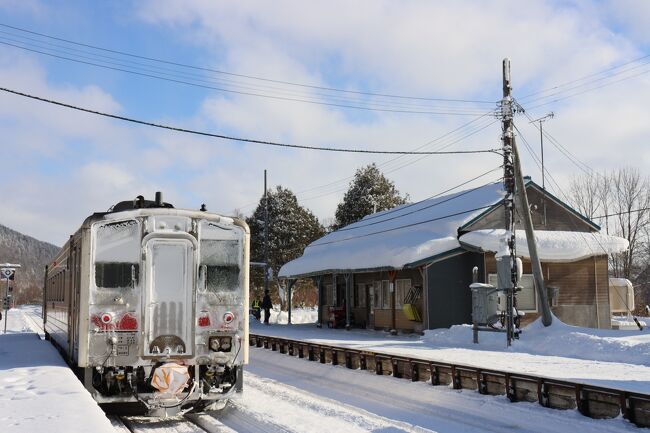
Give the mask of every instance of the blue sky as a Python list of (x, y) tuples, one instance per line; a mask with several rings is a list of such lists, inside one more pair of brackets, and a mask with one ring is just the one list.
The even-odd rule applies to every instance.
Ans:
[[(434, 98), (497, 101), (501, 91), (501, 59), (512, 58), (514, 94), (535, 118), (554, 110), (556, 117), (547, 123), (547, 130), (583, 163), (598, 171), (633, 165), (648, 176), (650, 80), (645, 61), (619, 66), (650, 53), (650, 3), (642, 1), (529, 1), (524, 9), (511, 2), (345, 1), (311, 2), (193, 1), (68, 1), (6, 0), (0, 2), (0, 23), (95, 46), (212, 69), (276, 80), (357, 91)], [(356, 168), (376, 161), (402, 192), (421, 200), (499, 165), (499, 157), (480, 155), (398, 159), (278, 149), (190, 136), (131, 125), (49, 106), (3, 93), (0, 97), (0, 126), (3, 154), (10, 162), (0, 172), (0, 179), (10, 197), (0, 209), (0, 223), (36, 237), (60, 245), (90, 212), (107, 209), (114, 202), (161, 190), (179, 207), (196, 207), (205, 202), (211, 210), (231, 214), (236, 208), (247, 215), (262, 194), (262, 171), (268, 169), (270, 185), (281, 184), (298, 193), (299, 200), (321, 219), (331, 218)], [(494, 105), (371, 98), (150, 63), (146, 67), (168, 68), (188, 79), (209, 80), (213, 86), (324, 101), (394, 109), (426, 104), (428, 111), (461, 111), (467, 115), (413, 114), (353, 109), (270, 99), (194, 87), (66, 61), (0, 44), (0, 84), (9, 88), (117, 114), (218, 133), (297, 144), (375, 149), (415, 149), (469, 122)], [(453, 135), (422, 148), (427, 151), (445, 144), (456, 150), (499, 148), (500, 126), (488, 115)], [(580, 170), (552, 146), (545, 150), (545, 162), (561, 191)], [(47, 39), (0, 27), (0, 40), (44, 44)], [(520, 133), (537, 150), (538, 132), (520, 115)], [(527, 94), (554, 87), (617, 66), (609, 73), (576, 82), (585, 87), (566, 86), (527, 98)], [(536, 180), (541, 176), (533, 160), (524, 152), (524, 170)], [(554, 93), (558, 96), (535, 101), (538, 97)], [(485, 177), (472, 185), (494, 179)]]

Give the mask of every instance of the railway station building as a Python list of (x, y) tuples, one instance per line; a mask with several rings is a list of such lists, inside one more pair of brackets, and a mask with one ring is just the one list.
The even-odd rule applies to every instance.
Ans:
[[(417, 332), (471, 322), (471, 285), (474, 267), (478, 268), (479, 282), (496, 284), (496, 265), (495, 254), (505, 234), (502, 183), (492, 183), (475, 188), (429, 199), (370, 215), (357, 222), (328, 234), (309, 245), (302, 256), (284, 265), (278, 275), (285, 280), (290, 290), (297, 279), (312, 279), (318, 289), (319, 326), (344, 326)], [(526, 177), (525, 181), (540, 258), (553, 313), (565, 323), (584, 327), (611, 328), (611, 314), (608, 277), (608, 255), (627, 250), (627, 240), (602, 234), (599, 226)], [(533, 279), (525, 234), (520, 217), (523, 209), (516, 202), (517, 254), (523, 261), (522, 290), (517, 293), (517, 308), (524, 313), (522, 325), (535, 320), (541, 311)]]

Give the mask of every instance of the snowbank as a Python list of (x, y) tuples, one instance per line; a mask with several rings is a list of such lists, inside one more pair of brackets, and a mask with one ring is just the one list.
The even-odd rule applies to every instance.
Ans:
[(113, 427), (99, 407), (50, 343), (39, 339), (37, 335), (30, 332), (30, 325), (24, 318), (22, 310), (12, 308), (9, 312), (8, 324), (8, 334), (0, 335), (0, 418), (3, 432), (28, 433), (59, 432), (115, 433)]
[[(619, 253), (627, 250), (629, 244), (627, 240), (619, 237), (596, 233), (561, 231), (542, 231), (536, 230), (535, 235), (540, 260), (547, 262), (563, 262), (580, 260), (597, 255)], [(506, 233), (505, 229), (491, 229), (489, 230), (477, 230), (462, 235), (459, 239), (461, 243), (487, 251), (497, 252), (501, 247), (502, 241)], [(517, 255), (526, 258), (530, 257), (525, 230), (516, 230)]]
[(521, 338), (508, 349), (504, 348), (505, 337), (502, 333), (480, 332), (479, 337), (480, 345), (472, 344), (472, 332), (471, 325), (457, 325), (447, 329), (426, 331), (422, 339), (424, 343), (432, 347), (463, 347), (478, 350), (499, 350), (537, 355), (546, 355), (588, 360), (625, 363), (650, 366), (650, 332), (593, 329), (576, 327), (565, 324), (555, 317), (550, 327), (543, 327), (540, 318), (525, 328), (522, 333)]

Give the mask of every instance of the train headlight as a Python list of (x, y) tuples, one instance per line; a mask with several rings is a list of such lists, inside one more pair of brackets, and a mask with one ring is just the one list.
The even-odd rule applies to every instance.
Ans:
[(229, 336), (214, 336), (209, 338), (209, 347), (211, 351), (216, 352), (227, 352), (231, 351), (232, 342), (232, 338)]
[(101, 322), (104, 324), (109, 324), (113, 322), (114, 317), (113, 313), (103, 313), (100, 318)]
[(233, 321), (235, 317), (233, 313), (231, 312), (226, 312), (223, 317), (223, 321), (227, 324), (229, 324)]

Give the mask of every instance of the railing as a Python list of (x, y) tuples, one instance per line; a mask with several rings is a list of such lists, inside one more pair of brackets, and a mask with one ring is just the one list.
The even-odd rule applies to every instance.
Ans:
[(350, 369), (373, 371), (378, 375), (388, 375), (413, 381), (426, 381), (434, 385), (450, 385), (455, 389), (470, 389), (486, 395), (506, 395), (511, 402), (523, 401), (536, 402), (545, 407), (559, 409), (577, 409), (582, 415), (597, 419), (614, 418), (620, 415), (640, 427), (650, 427), (650, 395), (611, 388), (525, 374), (521, 374), (454, 363), (441, 362), (365, 350), (361, 350), (276, 337), (251, 334), (249, 339), (250, 345), (271, 350), (323, 364), (342, 365)]

